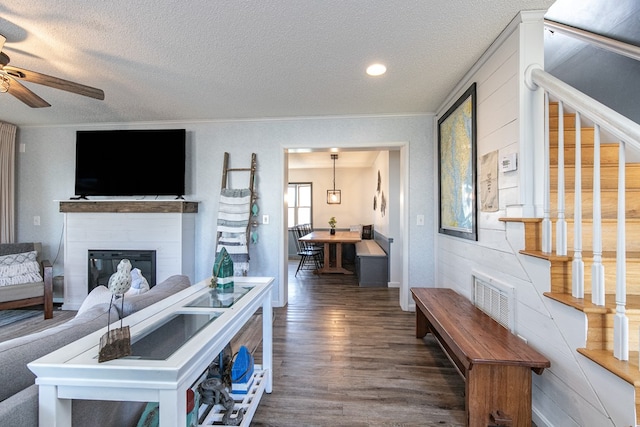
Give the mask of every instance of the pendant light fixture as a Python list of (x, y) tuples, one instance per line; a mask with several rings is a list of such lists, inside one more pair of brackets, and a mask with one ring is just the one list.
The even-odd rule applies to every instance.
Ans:
[(341, 190), (336, 190), (335, 185), (335, 163), (338, 157), (338, 154), (331, 154), (331, 158), (333, 161), (333, 190), (327, 190), (327, 204), (341, 204)]

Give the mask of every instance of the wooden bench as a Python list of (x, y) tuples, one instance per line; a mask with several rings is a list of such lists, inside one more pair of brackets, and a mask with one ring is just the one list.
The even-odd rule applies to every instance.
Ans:
[(531, 427), (531, 395), (532, 371), (539, 375), (551, 364), (548, 360), (497, 322), (473, 305), (471, 301), (450, 289), (440, 288), (412, 288), (411, 292), (416, 304), (416, 337), (423, 338), (427, 333), (431, 332), (465, 381), (465, 406), (468, 426), (476, 427), (497, 426)]
[(356, 262), (356, 273), (358, 277), (359, 286), (378, 287), (387, 287), (389, 275), (388, 264), (388, 255), (379, 244), (374, 240), (363, 240), (355, 244)]

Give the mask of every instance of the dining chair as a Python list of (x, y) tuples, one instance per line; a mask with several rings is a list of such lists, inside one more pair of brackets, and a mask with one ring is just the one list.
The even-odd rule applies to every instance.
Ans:
[(308, 234), (304, 225), (296, 225), (294, 228), (294, 233), (297, 251), (297, 255), (301, 257), (294, 277), (297, 277), (298, 272), (301, 270), (317, 270), (323, 267), (323, 253), (322, 249), (317, 248), (306, 242), (298, 240), (303, 236)]

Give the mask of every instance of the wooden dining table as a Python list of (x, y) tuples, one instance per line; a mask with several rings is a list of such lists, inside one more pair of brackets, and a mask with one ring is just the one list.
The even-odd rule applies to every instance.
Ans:
[[(308, 243), (317, 243), (324, 244), (324, 261), (323, 266), (317, 273), (330, 273), (353, 274), (353, 272), (342, 267), (342, 245), (346, 243), (356, 243), (361, 241), (361, 236), (359, 231), (336, 231), (335, 235), (327, 231), (314, 231), (298, 239)], [(330, 249), (331, 245), (335, 245), (335, 263), (331, 266), (330, 259)]]

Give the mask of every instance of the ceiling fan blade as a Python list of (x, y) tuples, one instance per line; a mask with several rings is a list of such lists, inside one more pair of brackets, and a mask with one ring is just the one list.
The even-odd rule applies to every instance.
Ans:
[(10, 84), (8, 92), (29, 106), (35, 108), (49, 107), (51, 105), (16, 80), (10, 77)]
[(2, 35), (0, 33), (0, 51), (1, 51), (3, 47), (5, 42), (6, 42), (6, 38)]
[(85, 96), (101, 100), (104, 100), (104, 92), (100, 89), (84, 85), (59, 78), (20, 68), (12, 66), (6, 65), (3, 70), (9, 75), (15, 79), (19, 79), (33, 83), (47, 86)]

